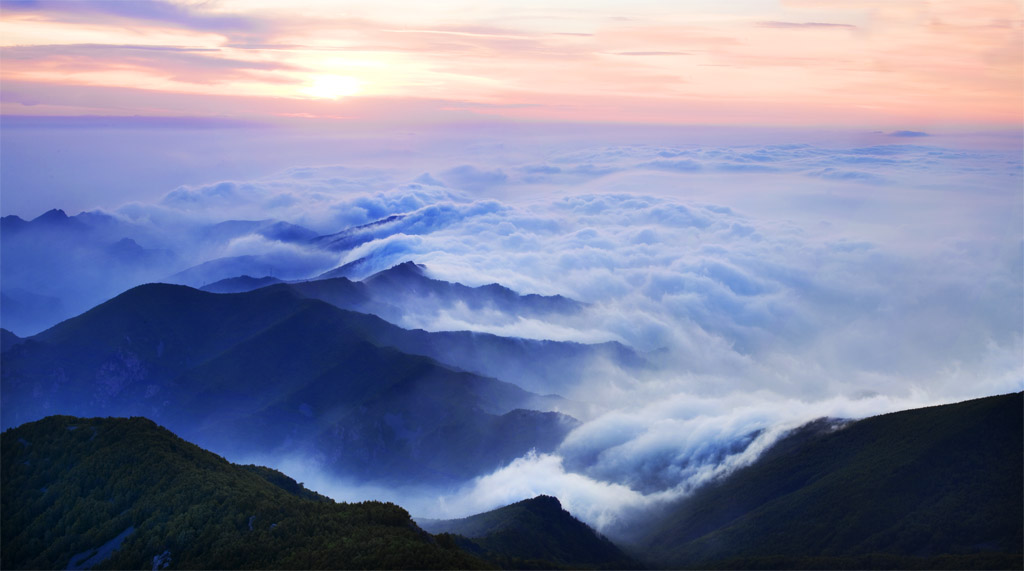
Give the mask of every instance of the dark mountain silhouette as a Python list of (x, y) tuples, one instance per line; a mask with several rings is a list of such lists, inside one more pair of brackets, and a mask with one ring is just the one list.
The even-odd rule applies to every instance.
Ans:
[(801, 568), (805, 569), (904, 568), (975, 568), (1020, 569), (1024, 560), (1024, 397), (1020, 393), (878, 416), (846, 424), (835, 431), (828, 422), (811, 425), (782, 441), (753, 464), (714, 484), (708, 485), (669, 509), (663, 517), (632, 529), (633, 551), (658, 566), (677, 568)]
[(6, 351), (10, 348), (21, 343), (23, 340), (12, 332), (6, 329), (0, 328), (0, 353)]
[(197, 569), (270, 568), (319, 569), (481, 568), (484, 563), (451, 546), (446, 547), (416, 526), (403, 508), (375, 501), (343, 505), (310, 491), (284, 474), (264, 467), (236, 465), (181, 439), (147, 419), (81, 418), (54, 416), (3, 432), (0, 472), (0, 536), (3, 546), (0, 563), (4, 569), (166, 568)]
[(345, 311), (276, 286), (244, 294), (216, 295), (181, 286), (154, 284), (139, 287), (15, 346), (2, 354), (2, 421), (5, 428), (51, 414), (148, 416), (208, 448), (232, 454), (286, 452), (312, 454), (336, 473), (394, 483), (454, 483), (492, 470), (532, 449), (552, 451), (578, 421), (553, 411), (563, 400), (557, 397), (541, 397), (504, 382), (447, 368), (430, 359), (405, 353), (376, 341), (398, 335), (398, 328), (374, 316)]
[(518, 569), (567, 568), (597, 568), (620, 569), (640, 568), (639, 564), (602, 536), (564, 510), (557, 498), (541, 495), (499, 509), (457, 520), (419, 520), (420, 526), (434, 534), (446, 533), (456, 535), (455, 543), (467, 550), (504, 568)]

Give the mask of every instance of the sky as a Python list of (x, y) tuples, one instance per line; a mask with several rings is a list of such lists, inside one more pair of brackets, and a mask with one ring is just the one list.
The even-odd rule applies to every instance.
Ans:
[[(419, 515), (459, 517), (547, 492), (587, 522), (609, 531), (631, 511), (672, 498), (751, 459), (788, 428), (821, 416), (850, 418), (1024, 389), (1024, 255), (1022, 3), (1010, 1), (835, 0), (474, 2), (85, 1), (0, 2), (0, 212), (30, 220), (56, 207), (100, 225), (88, 240), (59, 236), (0, 244), (4, 294), (63, 308), (14, 332), (27, 335), (146, 281), (172, 281), (197, 286), (242, 272), (300, 280), (360, 259), (365, 275), (408, 260), (426, 265), (429, 276), (474, 286), (497, 282), (521, 292), (568, 296), (589, 305), (574, 319), (533, 320), (426, 305), (399, 325), (586, 342), (617, 341), (658, 357), (650, 375), (626, 375), (603, 362), (565, 396), (594, 405), (584, 424), (554, 454), (526, 456), (454, 493), (385, 490), (330, 481), (305, 459), (260, 459), (340, 499), (392, 498)], [(390, 217), (400, 218), (359, 230), (360, 242), (348, 251), (326, 250), (270, 233), (261, 224), (212, 227), (227, 220), (285, 221), (317, 234), (334, 233)], [(754, 432), (761, 436), (737, 452), (721, 452)]]
[(915, 130), (1007, 128), (1022, 119), (1021, 3), (1016, 1), (910, 0), (817, 0), (657, 1), (477, 2), (450, 0), (425, 4), (392, 0), (379, 2), (238, 0), (164, 2), (101, 0), (63, 1), (3, 1), (0, 36), (4, 56), (2, 113), (13, 115), (177, 116), (238, 121), (308, 120), (437, 122), (485, 116), (509, 120), (789, 126), (862, 126)]

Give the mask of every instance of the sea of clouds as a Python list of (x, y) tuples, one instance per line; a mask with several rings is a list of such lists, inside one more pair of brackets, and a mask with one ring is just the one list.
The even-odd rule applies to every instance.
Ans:
[[(174, 257), (144, 277), (199, 285), (249, 269), (287, 279), (304, 279), (358, 260), (357, 279), (409, 260), (425, 265), (429, 276), (473, 286), (498, 282), (522, 293), (568, 296), (588, 304), (583, 312), (550, 320), (471, 311), (457, 305), (412, 310), (398, 325), (433, 330), (476, 330), (511, 336), (586, 342), (619, 341), (645, 354), (657, 366), (651, 371), (627, 374), (608, 363), (594, 362), (584, 380), (563, 395), (590, 407), (584, 422), (553, 454), (531, 454), (455, 490), (389, 490), (329, 479), (308, 459), (260, 459), (339, 499), (393, 498), (419, 517), (460, 517), (544, 493), (557, 496), (570, 511), (600, 529), (612, 532), (637, 511), (661, 504), (751, 461), (788, 430), (819, 417), (849, 418), (1020, 390), (1024, 384), (1021, 158), (1019, 151), (876, 136), (863, 145), (822, 141), (775, 144), (742, 142), (625, 144), (590, 139), (534, 145), (518, 141), (437, 144), (404, 162), (370, 161), (287, 168), (269, 176), (181, 186), (158, 198), (106, 210), (145, 248), (173, 251)], [(311, 241), (266, 225), (210, 228), (226, 220), (286, 221), (321, 236), (345, 232), (338, 238)], [(128, 273), (104, 282), (108, 296), (142, 278)]]

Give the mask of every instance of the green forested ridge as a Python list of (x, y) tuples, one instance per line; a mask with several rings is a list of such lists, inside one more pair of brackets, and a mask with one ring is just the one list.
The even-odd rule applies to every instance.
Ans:
[(655, 564), (668, 567), (729, 568), (1022, 568), (1024, 545), (1024, 397), (1019, 393), (889, 414), (853, 422), (841, 429), (801, 435), (796, 443), (783, 442), (752, 465), (715, 484), (705, 487), (668, 510), (664, 517), (636, 530), (636, 550)]
[(464, 548), (506, 568), (514, 569), (589, 568), (624, 569), (639, 568), (639, 564), (606, 539), (563, 509), (558, 499), (542, 495), (491, 511), (457, 520), (435, 520), (422, 522), (423, 528), (435, 533), (453, 534), (451, 540)]
[(154, 558), (169, 552), (170, 568), (198, 569), (261, 568), (313, 569), (318, 568), (480, 568), (486, 564), (444, 542), (439, 542), (416, 526), (404, 509), (389, 503), (339, 504), (309, 491), (283, 474), (266, 468), (238, 466), (181, 439), (147, 419), (85, 419), (56, 415), (3, 432), (0, 471), (0, 510), (2, 546), (0, 565), (5, 569), (65, 568), (75, 554), (89, 553), (130, 528), (135, 528), (100, 568), (153, 568)]

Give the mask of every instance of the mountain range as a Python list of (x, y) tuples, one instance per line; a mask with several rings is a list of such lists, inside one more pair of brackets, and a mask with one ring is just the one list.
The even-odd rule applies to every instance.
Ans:
[(171, 284), (142, 285), (29, 339), (18, 340), (6, 333), (8, 349), (2, 356), (3, 426), (8, 427), (55, 413), (79, 415), (146, 416), (211, 449), (234, 454), (264, 454), (285, 451), (310, 455), (335, 474), (398, 483), (455, 483), (492, 470), (531, 450), (552, 451), (579, 421), (559, 411), (566, 399), (531, 393), (509, 383), (451, 368), (429, 358), (405, 353), (385, 343), (387, 339), (404, 337), (406, 332), (374, 316), (347, 311), (277, 286), (242, 294), (218, 295)]
[[(496, 283), (476, 288), (429, 278), (422, 267), (412, 262), (405, 262), (360, 281), (340, 277), (278, 284), (273, 277), (254, 278), (243, 276), (220, 281), (204, 287), (204, 291), (223, 293), (247, 292), (264, 288), (286, 290), (301, 297), (321, 300), (339, 308), (378, 316), (391, 323), (402, 324), (410, 313), (442, 311), (460, 305), (472, 311), (516, 317), (558, 318), (582, 312), (583, 304), (561, 296), (521, 295)], [(594, 344), (509, 337), (470, 331), (449, 331), (429, 332), (419, 329), (391, 328), (377, 341), (408, 353), (429, 357), (450, 366), (514, 383), (530, 391), (544, 393), (572, 391), (585, 379), (595, 365), (618, 368), (635, 373), (652, 367), (647, 357), (620, 343), (614, 341)]]
[[(364, 279), (394, 264), (386, 260), (362, 258), (336, 267), (339, 255), (374, 237), (376, 231), (402, 221), (402, 216), (393, 216), (324, 236), (311, 229), (279, 220), (232, 220), (209, 224), (170, 219), (155, 222), (146, 216), (136, 219), (94, 211), (70, 216), (56, 208), (28, 221), (11, 214), (0, 219), (0, 263), (4, 278), (1, 289), (5, 328), (23, 335), (39, 332), (141, 283), (160, 282), (208, 288), (219, 293), (238, 292), (254, 286), (241, 277), (254, 275), (282, 281), (335, 278)], [(449, 309), (456, 305), (472, 311), (483, 309), (497, 311), (506, 321), (539, 316), (560, 318), (579, 311), (583, 304), (560, 296), (520, 295), (496, 284), (475, 288), (425, 278), (417, 280), (413, 272), (396, 271), (375, 278), (376, 306), (384, 318), (399, 325), (417, 309)], [(405, 270), (417, 267), (410, 263)]]
[(556, 498), (542, 495), (459, 520), (414, 520), (399, 506), (377, 502), (337, 504), (279, 472), (255, 465), (238, 466), (187, 442), (147, 419), (51, 417), (5, 430), (0, 441), (0, 509), (3, 568), (340, 568), (531, 568), (950, 569), (1019, 569), (1024, 562), (1024, 392), (850, 421), (819, 420), (791, 432), (753, 463), (637, 520), (618, 547), (566, 512)]
[[(593, 308), (563, 296), (522, 295), (497, 283), (476, 287), (434, 279), (424, 266), (409, 261), (377, 272), (381, 259), (357, 259), (305, 281), (276, 272), (273, 257), (233, 255), (192, 264), (140, 226), (101, 213), (65, 214), (55, 209), (31, 221), (6, 216), (0, 223), (3, 271), (2, 306), (4, 325), (23, 331), (62, 319), (82, 304), (92, 308), (31, 336), (0, 328), (0, 424), (3, 428), (3, 567), (247, 567), (764, 568), (1021, 568), (1024, 560), (1024, 400), (1021, 393), (855, 420), (820, 419), (787, 434), (755, 461), (672, 501), (664, 501), (672, 481), (628, 491), (647, 495), (644, 513), (606, 528), (616, 546), (568, 513), (557, 498), (525, 491), (522, 502), (458, 520), (422, 521), (422, 531), (400, 507), (378, 503), (339, 506), (271, 468), (233, 465), (196, 445), (233, 458), (297, 459), (343, 481), (401, 488), (424, 486), (450, 493), (488, 485), (489, 475), (523, 458), (564, 454), (559, 445), (591, 413), (585, 390), (589, 377), (613, 368), (628, 378), (652, 373), (659, 358), (614, 342), (591, 344), (507, 337), (474, 331), (427, 331), (442, 322), (512, 330), (529, 320), (571, 327)], [(232, 221), (202, 227), (189, 247), (209, 252), (251, 238), (330, 253), (329, 259), (407, 221), (399, 215), (327, 235), (276, 221)], [(114, 296), (123, 281), (147, 281), (154, 276), (190, 284), (147, 283)], [(560, 468), (570, 475), (585, 470), (566, 457)], [(729, 444), (745, 449), (757, 431)]]

